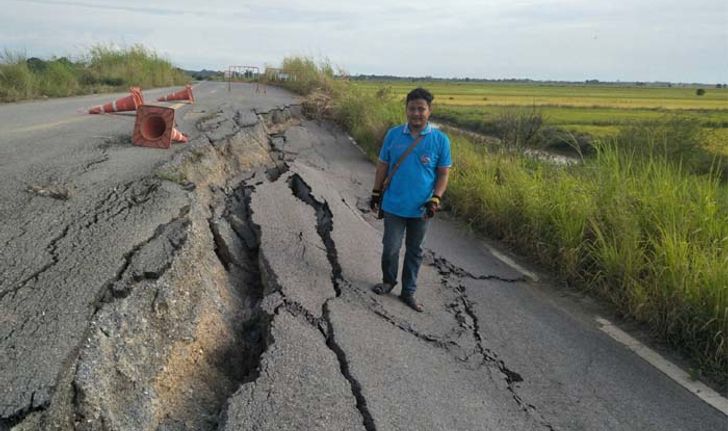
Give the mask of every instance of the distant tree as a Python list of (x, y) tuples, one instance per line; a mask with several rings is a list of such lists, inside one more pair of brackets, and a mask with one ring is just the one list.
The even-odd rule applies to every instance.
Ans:
[(62, 64), (67, 67), (71, 67), (73, 66), (73, 62), (66, 57), (61, 57), (53, 60), (56, 61), (56, 62)]
[(698, 88), (696, 91), (696, 95), (699, 96), (703, 96), (705, 94), (705, 90), (702, 88)]
[(27, 66), (32, 72), (43, 72), (47, 67), (47, 65), (45, 61), (36, 57), (31, 57), (26, 60)]

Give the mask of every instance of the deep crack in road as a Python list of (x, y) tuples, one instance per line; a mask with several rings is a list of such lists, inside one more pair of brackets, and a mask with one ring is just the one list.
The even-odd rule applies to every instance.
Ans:
[[(392, 295), (376, 296), (369, 289), (379, 278), (380, 238), (378, 223), (364, 207), (373, 171), (372, 166), (336, 125), (305, 120), (291, 95), (276, 88), (262, 96), (241, 83), (230, 93), (218, 92), (218, 83), (200, 84), (198, 104), (182, 109), (178, 126), (190, 132), (190, 144), (168, 153), (130, 147), (128, 137), (129, 117), (107, 117), (90, 132), (78, 132), (72, 157), (59, 158), (52, 148), (42, 159), (53, 173), (51, 177), (35, 164), (2, 167), (12, 189), (2, 189), (9, 223), (0, 233), (4, 262), (0, 287), (0, 430), (66, 429), (89, 430), (259, 430), (304, 429), (339, 430), (718, 429), (725, 419), (596, 331), (577, 305), (565, 305), (484, 250), (470, 235), (437, 218), (431, 227), (428, 256), (420, 274), (418, 295), (427, 304), (425, 313), (413, 313)], [(49, 178), (72, 191), (66, 201), (28, 194), (22, 184), (35, 181), (47, 183)], [(105, 135), (102, 145), (83, 134)], [(14, 160), (36, 160), (20, 151)], [(53, 141), (43, 134), (33, 138), (42, 143)], [(0, 120), (8, 109), (0, 106)]]

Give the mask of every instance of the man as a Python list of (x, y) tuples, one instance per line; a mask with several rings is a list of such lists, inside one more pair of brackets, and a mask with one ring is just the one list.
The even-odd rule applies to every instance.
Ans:
[(385, 136), (377, 165), (370, 206), (373, 211), (378, 211), (380, 204), (384, 214), (384, 230), (382, 260), (382, 282), (374, 286), (373, 291), (378, 294), (390, 293), (397, 283), (399, 255), (403, 237), (405, 238), (406, 249), (402, 275), (401, 301), (420, 313), (424, 307), (415, 300), (417, 277), (422, 260), (422, 246), (429, 221), (439, 209), (441, 199), (447, 187), (449, 170), (451, 165), (450, 142), (446, 135), (429, 124), (433, 94), (422, 88), (416, 88), (406, 96), (406, 111), (407, 123), (390, 129)]

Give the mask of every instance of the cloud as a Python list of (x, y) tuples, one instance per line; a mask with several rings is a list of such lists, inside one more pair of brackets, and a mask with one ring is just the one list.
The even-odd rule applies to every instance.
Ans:
[(264, 2), (243, 1), (135, 0), (123, 1), (100, 0), (0, 0), (0, 37), (6, 48), (23, 50), (34, 56), (80, 54), (95, 43), (146, 44), (185, 68), (225, 68), (231, 64), (277, 64), (285, 55), (296, 54), (324, 57), (354, 73), (489, 77), (528, 77), (536, 79), (602, 79), (728, 82), (728, 5), (722, 0), (693, 0), (688, 8), (676, 0), (556, 0), (522, 1), (491, 0), (351, 1), (314, 0), (300, 1), (271, 0)]
[[(218, 8), (212, 9), (206, 5), (194, 7), (189, 6), (182, 8), (179, 7), (180, 2), (171, 2), (159, 1), (155, 2), (157, 6), (149, 6), (147, 2), (127, 1), (122, 4), (116, 1), (98, 1), (94, 2), (86, 1), (60, 0), (23, 0), (23, 3), (34, 3), (54, 7), (62, 7), (76, 9), (92, 9), (111, 12), (116, 11), (133, 12), (141, 14), (162, 15), (174, 15), (193, 14), (203, 16), (226, 16), (231, 10), (227, 8)], [(199, 5), (202, 3), (195, 3)]]

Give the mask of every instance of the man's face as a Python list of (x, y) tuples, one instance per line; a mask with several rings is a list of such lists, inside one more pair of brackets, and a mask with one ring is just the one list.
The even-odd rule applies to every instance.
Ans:
[(422, 99), (416, 99), (408, 102), (406, 106), (406, 115), (410, 127), (417, 129), (423, 128), (427, 123), (431, 113), (430, 107), (426, 101)]

